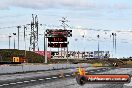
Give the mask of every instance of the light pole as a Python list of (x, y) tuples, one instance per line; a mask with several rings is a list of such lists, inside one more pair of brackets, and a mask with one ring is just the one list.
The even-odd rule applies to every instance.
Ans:
[(85, 59), (85, 32), (84, 30), (84, 35), (82, 35), (83, 39), (84, 50), (84, 54), (83, 58)]
[[(25, 59), (26, 57), (26, 38), (25, 40)], [(28, 61), (27, 60), (27, 62), (28, 62)]]
[(116, 38), (117, 34), (116, 33), (112, 33), (113, 39), (113, 53), (115, 49), (115, 55), (116, 53)]
[(115, 55), (116, 53), (116, 36), (117, 36), (115, 32)]
[(10, 40), (11, 36), (7, 36), (9, 37), (9, 50), (10, 48)]
[[(75, 56), (76, 54), (76, 50), (77, 52), (75, 45), (74, 47), (74, 60), (76, 58)], [(79, 39), (75, 38), (75, 42), (77, 42), (77, 40)]]
[(113, 39), (113, 51), (114, 49), (114, 33), (112, 33)]
[(99, 40), (100, 36), (98, 35), (97, 34), (98, 42), (98, 60), (100, 58), (99, 55), (99, 47), (100, 49), (99, 44)]
[[(28, 27), (24, 26), (24, 36), (25, 48), (25, 59), (26, 57), (26, 35), (27, 37), (26, 32), (27, 28)], [(19, 28), (18, 29), (19, 31)]]
[(15, 48), (15, 39), (16, 33), (13, 33), (14, 37), (14, 50)]
[(19, 30), (21, 27), (22, 26), (17, 26), (18, 30), (18, 51), (19, 49)]

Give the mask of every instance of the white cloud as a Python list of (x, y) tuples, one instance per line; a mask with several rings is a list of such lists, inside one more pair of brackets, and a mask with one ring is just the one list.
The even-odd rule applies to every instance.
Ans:
[(117, 3), (119, 4), (115, 4), (112, 6), (116, 9), (122, 10), (123, 9), (128, 9), (129, 7), (127, 4), (123, 3)]
[(83, 8), (88, 7), (92, 7), (94, 6), (90, 3), (88, 2), (90, 1), (83, 0), (85, 1), (75, 0), (4, 0), (6, 1), (1, 1), (0, 4), (0, 8), (3, 9), (10, 8), (8, 7), (14, 6), (26, 8), (39, 9), (52, 8), (67, 7)]
[[(3, 0), (5, 1), (0, 1), (0, 9), (6, 9), (11, 7), (12, 6), (17, 7), (30, 8), (35, 9), (39, 9), (54, 8), (60, 8), (64, 7), (62, 8), (75, 9), (87, 9), (85, 10), (90, 9), (100, 9), (109, 8), (109, 7), (112, 8), (123, 9), (128, 7), (127, 6), (127, 5), (123, 3), (117, 3), (119, 4), (113, 3), (106, 3), (108, 2), (104, 0), (100, 1), (101, 0)], [(111, 6), (111, 4), (113, 4), (115, 5), (112, 5), (112, 7)]]
[(1, 1), (0, 2), (0, 9), (7, 9), (11, 6), (10, 5), (9, 3), (11, 2)]

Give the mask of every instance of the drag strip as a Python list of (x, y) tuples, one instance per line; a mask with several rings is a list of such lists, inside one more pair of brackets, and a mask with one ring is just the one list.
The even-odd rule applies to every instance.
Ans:
[[(0, 82), (0, 87), (5, 88), (19, 88), (27, 86), (40, 84), (45, 83), (47, 83), (59, 80), (62, 79), (60, 80), (64, 80), (68, 78), (73, 78), (74, 76), (73, 72), (71, 73), (64, 73), (64, 75), (63, 76), (59, 75), (56, 75), (44, 76), (33, 78), (18, 79), (10, 81), (6, 81)], [(92, 74), (108, 71), (116, 68), (99, 68), (97, 69), (92, 69), (85, 72), (88, 74)]]

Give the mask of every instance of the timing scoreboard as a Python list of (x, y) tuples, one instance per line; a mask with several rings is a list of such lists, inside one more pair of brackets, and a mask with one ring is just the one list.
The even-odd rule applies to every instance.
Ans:
[(68, 44), (67, 37), (72, 37), (72, 30), (68, 30), (56, 29), (47, 29), (45, 35), (47, 39), (48, 37), (48, 47), (57, 48), (62, 48), (67, 47)]

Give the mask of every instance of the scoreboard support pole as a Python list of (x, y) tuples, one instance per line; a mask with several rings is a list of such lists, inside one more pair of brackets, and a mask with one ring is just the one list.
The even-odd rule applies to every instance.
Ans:
[(44, 34), (44, 51), (45, 63), (47, 63), (47, 40), (45, 36), (45, 31)]
[(67, 42), (67, 64), (69, 62), (68, 59), (68, 47), (69, 41), (68, 43), (68, 38), (67, 39), (68, 44)]
[(45, 40), (45, 51), (46, 49), (45, 58), (45, 63), (47, 63), (47, 38), (45, 38), (46, 42)]

